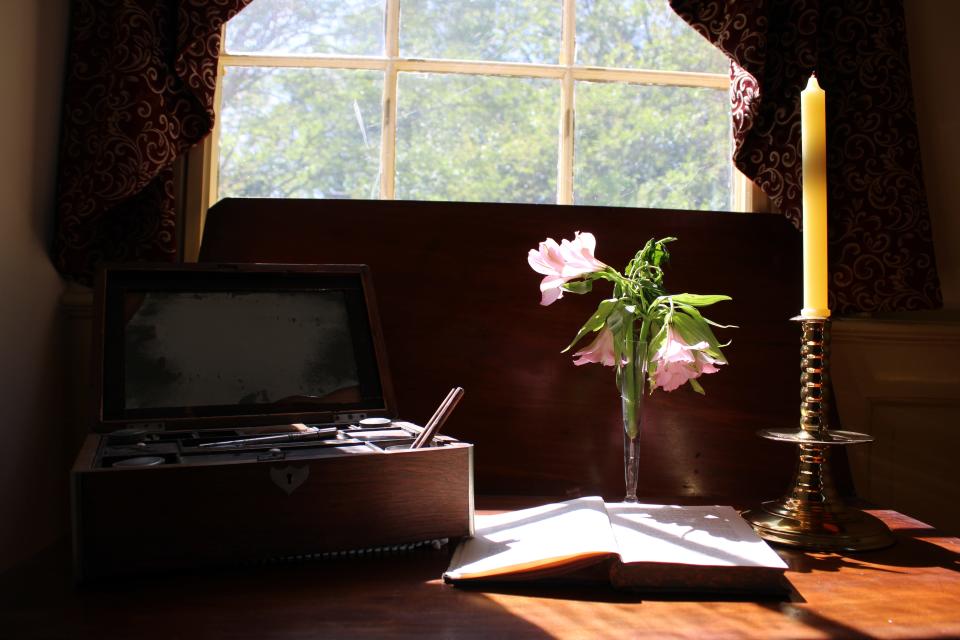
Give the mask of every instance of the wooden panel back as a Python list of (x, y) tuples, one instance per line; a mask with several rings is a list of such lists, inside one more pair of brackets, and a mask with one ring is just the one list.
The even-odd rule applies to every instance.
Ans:
[(798, 326), (788, 321), (801, 307), (800, 235), (781, 216), (564, 206), (365, 201), (225, 199), (208, 213), (200, 260), (204, 262), (365, 263), (371, 267), (401, 417), (423, 423), (452, 386), (461, 385), (468, 392), (444, 431), (475, 444), (477, 493), (529, 494), (561, 497), (596, 493), (617, 500), (623, 492), (622, 433), (619, 399), (612, 370), (598, 365), (575, 367), (569, 355), (560, 353), (608, 290), (603, 282), (586, 297), (569, 294), (549, 307), (539, 306), (538, 275), (527, 266), (526, 253), (546, 237), (571, 238), (578, 229), (597, 235), (597, 258), (620, 269), (650, 237), (678, 236), (664, 282), (671, 292), (726, 293), (734, 300), (708, 309), (708, 317), (740, 328), (720, 333), (721, 340), (730, 339), (728, 368), (704, 378), (705, 398), (685, 388), (670, 393), (656, 392), (647, 402), (642, 434), (640, 492), (643, 497), (688, 496), (742, 503), (777, 497), (787, 488), (795, 457), (793, 447), (761, 440), (754, 433), (761, 428), (794, 426), (798, 419)]

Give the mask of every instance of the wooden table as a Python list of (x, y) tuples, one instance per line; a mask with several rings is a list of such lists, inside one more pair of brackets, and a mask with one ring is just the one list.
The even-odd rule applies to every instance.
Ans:
[(450, 550), (425, 550), (392, 557), (351, 559), (147, 578), (76, 590), (70, 582), (65, 550), (55, 550), (0, 578), (0, 638), (204, 638), (349, 638), (353, 637), (546, 638), (652, 637), (657, 638), (811, 638), (834, 637), (918, 638), (960, 637), (960, 539), (940, 536), (927, 525), (892, 511), (871, 511), (894, 528), (898, 544), (885, 550), (849, 555), (780, 551), (790, 567), (787, 575), (795, 590), (789, 601), (658, 600), (605, 589), (521, 587), (510, 590), (464, 590), (444, 585), (439, 578), (447, 563)]

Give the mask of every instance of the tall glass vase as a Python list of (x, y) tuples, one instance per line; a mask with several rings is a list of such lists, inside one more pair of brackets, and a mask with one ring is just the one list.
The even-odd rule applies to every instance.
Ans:
[(621, 361), (618, 366), (617, 376), (621, 394), (624, 435), (624, 446), (625, 502), (634, 503), (638, 501), (637, 490), (639, 471), (639, 445), (643, 414), (644, 394), (647, 365), (647, 340), (636, 339), (632, 331), (628, 330), (626, 337)]

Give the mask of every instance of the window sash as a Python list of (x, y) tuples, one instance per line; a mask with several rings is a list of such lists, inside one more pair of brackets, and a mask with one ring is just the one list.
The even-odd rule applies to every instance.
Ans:
[[(384, 77), (381, 111), (380, 199), (393, 199), (395, 195), (396, 127), (396, 99), (399, 74), (403, 72), (476, 75), (549, 79), (560, 81), (560, 107), (557, 204), (573, 204), (573, 130), (575, 125), (574, 84), (580, 81), (607, 82), (703, 88), (727, 91), (730, 79), (724, 74), (596, 67), (568, 64), (538, 64), (440, 59), (420, 59), (404, 58), (397, 55), (374, 57), (313, 55), (307, 56), (240, 54), (223, 53), (220, 60), (222, 70), (219, 78), (231, 67), (314, 68), (346, 70), (353, 69), (383, 71)], [(219, 95), (216, 110), (220, 115)], [(214, 138), (219, 142), (219, 130)]]
[[(560, 82), (560, 121), (558, 125), (558, 157), (557, 204), (574, 204), (573, 177), (575, 111), (574, 106), (575, 83), (580, 81), (609, 82), (705, 88), (720, 90), (729, 90), (729, 75), (722, 74), (602, 67), (575, 64), (575, 0), (564, 0), (561, 39), (560, 59), (557, 64), (540, 64), (488, 61), (410, 58), (399, 56), (400, 0), (386, 0), (385, 27), (385, 56), (363, 56), (234, 54), (222, 49), (218, 60), (218, 80), (215, 95), (216, 118), (212, 135), (189, 152), (182, 175), (185, 231), (183, 235), (183, 251), (187, 259), (195, 259), (198, 251), (206, 209), (218, 200), (218, 187), (221, 91), (223, 77), (230, 67), (282, 67), (379, 70), (384, 72), (381, 113), (380, 199), (395, 199), (397, 88), (399, 73), (406, 72), (479, 75), (553, 79)], [(731, 208), (736, 211), (769, 210), (769, 204), (755, 186), (734, 168), (731, 189)]]

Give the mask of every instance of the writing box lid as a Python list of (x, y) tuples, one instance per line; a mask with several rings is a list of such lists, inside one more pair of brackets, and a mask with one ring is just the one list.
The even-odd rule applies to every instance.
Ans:
[(319, 423), (353, 421), (365, 416), (395, 416), (393, 393), (369, 269), (362, 265), (190, 265), (107, 267), (101, 272), (95, 292), (94, 343), (95, 430), (107, 431), (134, 426), (173, 430), (273, 425), (296, 422)]

